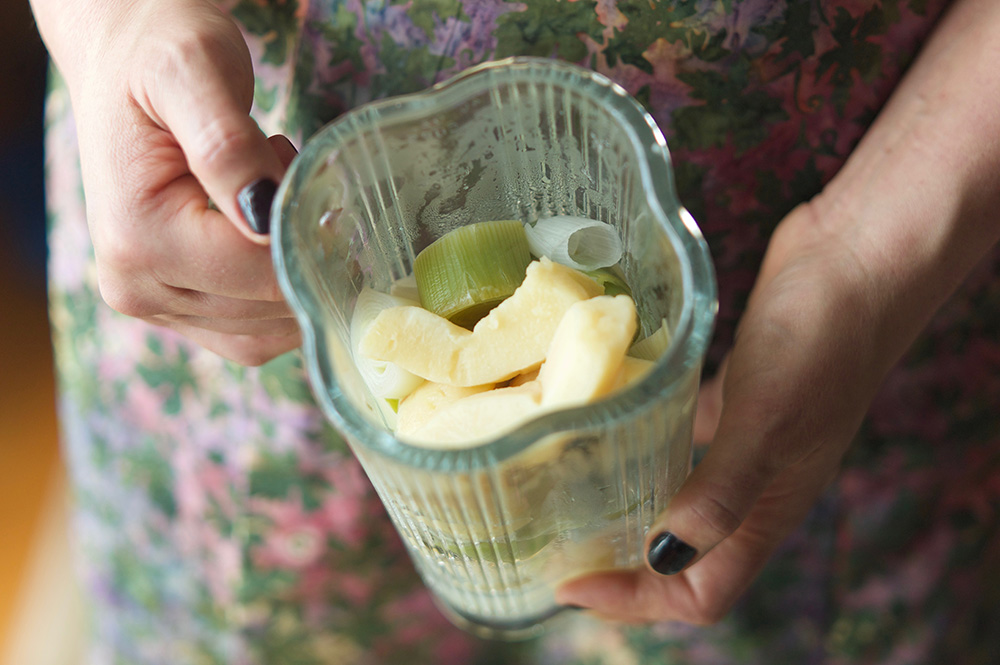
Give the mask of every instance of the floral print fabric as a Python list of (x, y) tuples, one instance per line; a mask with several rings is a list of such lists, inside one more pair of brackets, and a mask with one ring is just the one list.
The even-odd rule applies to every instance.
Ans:
[[(631, 663), (890, 663), (991, 662), (998, 641), (997, 570), (1000, 448), (995, 406), (1000, 402), (1000, 259), (995, 252), (939, 314), (883, 388), (839, 478), (728, 618), (707, 629), (673, 625), (623, 628), (578, 614), (564, 617), (544, 638), (516, 644), (484, 642), (453, 628), (435, 609), (361, 469), (314, 405), (297, 352), (252, 369), (235, 366), (171, 333), (116, 314), (100, 300), (87, 228), (72, 112), (56, 73), (48, 104), (51, 305), (65, 449), (73, 485), (82, 580), (94, 606), (91, 663), (148, 664)], [(889, 94), (947, 3), (943, 0), (558, 0), (511, 2), (498, 0), (227, 0), (220, 3), (244, 29), (256, 64), (255, 115), (266, 133), (286, 133), (298, 144), (339, 113), (369, 100), (424, 88), (478, 62), (518, 54), (560, 58), (596, 69), (616, 80), (647, 107), (668, 136), (682, 198), (706, 233), (719, 274), (720, 318), (708, 365), (714, 366), (728, 346), (772, 229), (794, 205), (815, 195), (843, 162)]]

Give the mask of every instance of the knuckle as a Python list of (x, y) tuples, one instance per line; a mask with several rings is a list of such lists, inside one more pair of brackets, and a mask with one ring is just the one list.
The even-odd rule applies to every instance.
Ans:
[(233, 354), (229, 359), (238, 364), (245, 367), (258, 367), (266, 363), (270, 358), (263, 354), (251, 351), (241, 351)]
[(237, 362), (245, 367), (259, 367), (274, 357), (268, 354), (256, 353), (252, 353), (240, 358)]
[(145, 274), (155, 259), (155, 254), (150, 245), (142, 240), (135, 221), (131, 221), (124, 215), (116, 213), (97, 226), (100, 230), (95, 234), (94, 245), (96, 258), (99, 268), (103, 268), (107, 273), (118, 275), (125, 279), (134, 278)]
[(144, 244), (132, 241), (128, 232), (124, 231), (120, 233), (103, 233), (100, 242), (95, 242), (95, 251), (99, 292), (105, 303), (114, 310), (125, 315), (138, 318), (144, 318), (162, 313), (148, 294), (148, 275), (152, 256)]
[(265, 253), (260, 264), (254, 264), (260, 266), (256, 273), (245, 281), (245, 293), (240, 294), (242, 298), (263, 303), (283, 303), (285, 299), (270, 261), (270, 255)]
[(230, 336), (220, 354), (240, 365), (248, 367), (258, 367), (268, 362), (289, 349), (281, 345), (276, 346), (270, 339), (256, 336), (235, 335)]
[(695, 517), (701, 524), (701, 526), (719, 540), (733, 533), (742, 524), (742, 517), (736, 512), (715, 496), (706, 495), (692, 505), (691, 510)]
[(229, 31), (236, 29), (223, 16), (216, 16), (214, 20), (189, 21), (173, 30), (164, 31), (156, 44), (143, 50), (148, 59), (146, 64), (159, 74), (168, 76), (182, 83), (200, 75), (208, 68), (224, 68), (228, 74), (231, 68), (234, 73), (250, 68), (250, 56), (241, 38)]
[(709, 603), (698, 607), (690, 620), (692, 624), (705, 627), (715, 625), (721, 622), (729, 614), (730, 608), (719, 603)]
[(815, 199), (800, 204), (789, 213), (776, 228), (771, 238), (770, 245), (784, 253), (801, 246), (807, 240), (817, 239), (829, 231), (828, 227), (823, 224), (825, 216), (821, 214), (820, 209), (823, 203), (823, 194)]
[(101, 297), (110, 308), (124, 315), (136, 318), (146, 318), (159, 313), (154, 305), (142, 292), (135, 281), (120, 279), (118, 275), (108, 274), (98, 268), (98, 286)]
[(242, 118), (220, 117), (211, 120), (202, 127), (193, 145), (188, 148), (187, 155), (194, 170), (209, 169), (230, 164), (249, 151), (257, 139), (248, 129)]
[[(226, 86), (235, 93), (237, 102), (249, 112), (253, 95), (253, 77), (249, 51), (239, 33), (229, 34), (230, 29), (237, 30), (222, 17), (220, 25), (212, 22), (186, 24), (186, 29), (170, 31), (153, 47), (145, 49), (146, 66), (154, 72), (151, 80), (168, 82), (175, 98), (189, 99), (191, 90), (204, 89), (206, 72), (226, 82)], [(193, 144), (184, 146), (185, 155), (194, 171), (219, 165), (230, 166), (257, 138), (253, 133), (256, 128), (247, 115), (236, 114), (206, 119), (192, 137)]]
[(269, 336), (288, 337), (295, 335), (298, 331), (298, 323), (293, 319), (284, 318), (284, 319), (273, 320), (269, 326)]
[(238, 353), (233, 360), (240, 365), (248, 367), (258, 367), (263, 365), (275, 357), (275, 354), (265, 352), (261, 349), (248, 349)]
[(264, 301), (277, 303), (285, 300), (284, 295), (272, 270), (270, 277), (261, 287), (259, 293), (259, 299)]

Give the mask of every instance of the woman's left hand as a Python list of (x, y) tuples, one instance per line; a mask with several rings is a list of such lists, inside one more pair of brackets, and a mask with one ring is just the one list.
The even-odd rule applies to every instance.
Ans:
[(726, 614), (786, 536), (797, 527), (838, 471), (840, 462), (884, 377), (935, 312), (1000, 237), (1000, 82), (994, 65), (1000, 53), (1000, 4), (992, 0), (956, 0), (852, 156), (819, 197), (793, 211), (776, 229), (736, 335), (724, 375), (703, 389), (697, 429), (713, 440), (706, 454), (652, 528), (646, 544), (650, 564), (641, 570), (600, 573), (569, 581), (556, 592), (560, 603), (590, 608), (604, 616), (630, 622), (677, 620), (697, 624), (712, 623)]
[(634, 571), (601, 573), (568, 583), (558, 591), (559, 602), (593, 609), (604, 616), (628, 622), (676, 620), (705, 625), (721, 618), (755, 577), (777, 546), (803, 519), (832, 478), (889, 365), (909, 343), (909, 335), (894, 326), (891, 313), (881, 306), (880, 285), (859, 259), (848, 239), (838, 237), (821, 224), (812, 205), (797, 208), (781, 225), (772, 242), (723, 373), (702, 389), (696, 434), (713, 439), (704, 459), (698, 464), (648, 537), (649, 567)]

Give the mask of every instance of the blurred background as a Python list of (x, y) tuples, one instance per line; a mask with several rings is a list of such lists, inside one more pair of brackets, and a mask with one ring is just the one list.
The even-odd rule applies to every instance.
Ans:
[(0, 475), (0, 665), (69, 665), (77, 659), (80, 609), (70, 572), (63, 477), (58, 450), (51, 348), (46, 315), (42, 129), (47, 58), (26, 0), (1, 0), (0, 5)]

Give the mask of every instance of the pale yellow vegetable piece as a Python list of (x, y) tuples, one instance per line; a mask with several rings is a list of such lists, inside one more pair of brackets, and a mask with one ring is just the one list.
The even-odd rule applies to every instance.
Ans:
[(528, 265), (524, 281), (513, 294), (477, 323), (471, 332), (419, 307), (405, 306), (383, 310), (371, 324), (359, 347), (361, 352), (372, 359), (388, 361), (430, 381), (458, 386), (473, 386), (504, 381), (537, 366), (544, 360), (557, 326), (573, 304), (601, 295), (603, 289), (595, 281), (575, 270), (543, 258)]
[(512, 378), (509, 383), (510, 386), (517, 386), (528, 382), (537, 380), (538, 376), (538, 369), (534, 369), (518, 375)]
[(631, 298), (625, 295), (597, 297), (574, 304), (566, 313), (555, 332), (545, 363), (541, 366), (538, 379), (542, 386), (542, 405), (547, 408), (563, 408), (585, 404), (596, 400), (615, 388), (623, 361), (637, 325), (635, 305)]
[(397, 432), (403, 440), (418, 446), (440, 449), (468, 447), (494, 439), (514, 429), (542, 412), (541, 401), (541, 386), (536, 380), (518, 386), (498, 388), (459, 399), (441, 408), (432, 415), (424, 425), (407, 434)]
[(615, 390), (625, 387), (644, 378), (653, 368), (656, 364), (652, 361), (633, 357), (626, 355), (623, 359), (615, 385)]
[(651, 361), (655, 361), (666, 351), (670, 344), (671, 337), (666, 319), (662, 319), (660, 327), (655, 331), (645, 338), (635, 343), (628, 352), (628, 356)]
[(424, 425), (441, 409), (463, 398), (493, 389), (493, 384), (465, 387), (452, 386), (445, 384), (430, 382), (424, 382), (404, 399), (400, 401), (397, 416), (396, 432), (402, 435), (412, 433)]
[(391, 363), (373, 360), (364, 356), (357, 351), (357, 345), (371, 323), (383, 309), (405, 305), (417, 306), (419, 301), (410, 301), (374, 290), (368, 287), (363, 287), (358, 295), (350, 324), (350, 337), (357, 369), (374, 397), (398, 400), (412, 392), (418, 386), (423, 383), (423, 379)]

